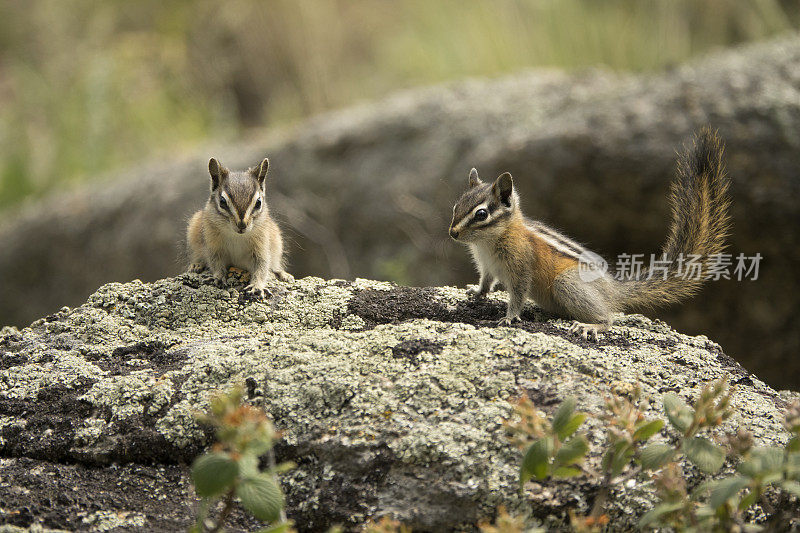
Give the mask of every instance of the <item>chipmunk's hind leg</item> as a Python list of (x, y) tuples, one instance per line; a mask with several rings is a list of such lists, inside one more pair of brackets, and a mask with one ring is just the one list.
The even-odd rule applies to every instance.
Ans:
[(568, 330), (570, 333), (581, 337), (586, 340), (598, 341), (598, 333), (607, 331), (610, 327), (610, 324), (606, 323), (596, 324), (589, 324), (576, 321)]
[(278, 229), (275, 225), (275, 232), (273, 232), (271, 241), (270, 262), (270, 269), (273, 276), (283, 282), (294, 282), (294, 277), (285, 270), (283, 256), (283, 242)]
[(577, 269), (569, 269), (556, 277), (553, 283), (554, 300), (558, 302), (559, 312), (577, 321), (569, 328), (569, 332), (588, 340), (598, 341), (598, 334), (609, 330), (612, 324), (610, 302), (613, 301), (613, 293), (616, 289), (613, 280), (604, 276), (590, 281), (580, 279)]
[(273, 271), (273, 273), (278, 280), (285, 282), (293, 282), (295, 277), (284, 270), (276, 270), (278, 271)]

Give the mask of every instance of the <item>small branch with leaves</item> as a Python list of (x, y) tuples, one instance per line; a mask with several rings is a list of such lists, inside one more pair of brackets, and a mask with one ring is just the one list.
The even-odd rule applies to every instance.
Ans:
[[(575, 411), (575, 398), (567, 398), (556, 411), (551, 421), (540, 415), (530, 400), (524, 395), (516, 404), (514, 422), (506, 422), (513, 443), (525, 450), (520, 472), (520, 482), (577, 475), (583, 472), (600, 477), (600, 487), (590, 514), (586, 516), (571, 515), (572, 526), (577, 531), (599, 531), (609, 522), (604, 510), (611, 490), (615, 484), (651, 471), (659, 499), (655, 507), (640, 519), (639, 528), (670, 527), (678, 531), (696, 532), (705, 531), (755, 530), (759, 527), (746, 521), (746, 510), (758, 503), (770, 517), (769, 529), (780, 529), (796, 518), (773, 507), (765, 496), (770, 488), (777, 490), (784, 508), (790, 508), (789, 498), (800, 498), (800, 403), (793, 404), (787, 412), (785, 424), (792, 437), (784, 447), (754, 447), (752, 435), (743, 430), (728, 436), (723, 447), (706, 434), (732, 415), (731, 399), (734, 391), (726, 375), (704, 386), (693, 405), (689, 406), (675, 394), (665, 394), (662, 399), (665, 416), (679, 437), (672, 443), (647, 443), (666, 426), (663, 419), (645, 419), (646, 404), (641, 400), (641, 389), (637, 386), (627, 395), (617, 395), (606, 399), (605, 412), (601, 417), (607, 427), (607, 446), (602, 459), (602, 473), (595, 472), (583, 463), (589, 445), (582, 434), (575, 434), (587, 415)], [(707, 475), (718, 474), (728, 457), (738, 463), (735, 475), (706, 481), (689, 493), (680, 463), (682, 458)]]
[(543, 480), (549, 477), (570, 477), (583, 473), (577, 466), (589, 450), (585, 435), (575, 433), (587, 417), (584, 413), (575, 412), (576, 402), (575, 398), (569, 398), (561, 404), (550, 421), (540, 417), (533, 404), (527, 396), (523, 396), (514, 408), (521, 419), (515, 423), (505, 423), (512, 436), (512, 440), (522, 448), (527, 448), (524, 457), (519, 480), (521, 486), (531, 479)]
[[(236, 499), (257, 519), (271, 523), (270, 527), (260, 530), (261, 533), (284, 533), (292, 530), (292, 523), (286, 520), (284, 513), (284, 496), (277, 480), (277, 474), (294, 467), (289, 462), (262, 470), (259, 465), (261, 456), (271, 453), (276, 433), (271, 422), (262, 410), (242, 403), (242, 389), (236, 388), (227, 394), (216, 397), (211, 402), (210, 413), (197, 416), (200, 421), (215, 428), (217, 441), (207, 453), (198, 457), (193, 463), (191, 473), (195, 491), (202, 499), (196, 522), (190, 530), (191, 533), (215, 533), (222, 530), (234, 507)], [(215, 521), (208, 517), (209, 509), (221, 497), (223, 502), (223, 507)]]

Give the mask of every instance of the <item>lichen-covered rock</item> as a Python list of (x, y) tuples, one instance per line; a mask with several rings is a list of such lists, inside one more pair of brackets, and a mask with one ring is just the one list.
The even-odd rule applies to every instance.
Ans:
[(666, 198), (675, 167), (675, 151), (701, 126), (717, 127), (726, 143), (726, 164), (732, 179), (733, 223), (730, 252), (764, 257), (758, 281), (721, 280), (708, 285), (702, 297), (658, 315), (682, 331), (709, 334), (746, 367), (779, 388), (800, 388), (800, 313), (795, 313), (799, 288), (800, 210), (800, 37), (795, 33), (770, 41), (718, 52), (659, 73), (632, 75), (596, 69), (573, 73), (544, 68), (496, 79), (473, 79), (401, 92), (386, 99), (315, 117), (293, 128), (273, 129), (253, 139), (174, 159), (159, 159), (68, 193), (61, 193), (0, 215), (0, 323), (21, 326), (64, 305), (77, 305), (101, 283), (137, 278), (153, 280), (178, 273), (182, 262), (176, 243), (184, 239), (186, 218), (207, 199), (208, 157), (215, 155), (232, 168), (247, 168), (269, 155), (271, 161), (268, 191), (270, 206), (286, 231), (292, 274), (302, 276), (389, 278), (407, 284), (436, 285), (473, 283), (475, 275), (467, 254), (446, 236), (453, 203), (465, 185), (469, 168), (475, 165), (486, 178), (511, 171), (527, 213), (551, 223), (614, 261), (617, 254), (656, 253), (665, 236), (669, 212)]
[[(596, 345), (567, 335), (568, 324), (529, 306), (519, 327), (494, 327), (503, 312), (502, 292), (478, 303), (456, 288), (413, 288), (366, 280), (347, 281), (306, 278), (287, 284), (275, 283), (270, 298), (260, 301), (245, 299), (237, 273), (229, 289), (218, 289), (202, 276), (190, 274), (149, 283), (105, 284), (84, 305), (40, 319), (24, 330), (4, 329), (0, 341), (0, 497), (3, 523), (20, 526), (38, 523), (49, 528), (109, 530), (174, 530), (190, 523), (194, 501), (185, 466), (211, 441), (208, 432), (194, 421), (213, 395), (238, 384), (245, 387), (249, 401), (266, 409), (283, 433), (276, 450), (280, 460), (293, 460), (298, 467), (282, 477), (291, 516), (303, 531), (320, 531), (335, 523), (354, 526), (387, 512), (420, 530), (470, 529), (479, 519), (491, 516), (500, 504), (553, 527), (564, 522), (567, 508), (585, 512), (594, 497), (597, 481), (585, 476), (565, 481), (530, 484), (522, 495), (516, 486), (521, 453), (509, 444), (501, 422), (512, 414), (509, 400), (525, 391), (543, 411), (551, 412), (563, 397), (575, 395), (582, 410), (598, 414), (611, 388), (639, 382), (655, 406), (662, 393), (674, 390), (689, 401), (705, 382), (727, 373), (737, 385), (735, 416), (728, 426), (749, 428), (760, 442), (781, 443), (787, 438), (780, 421), (787, 400), (741, 368), (705, 337), (688, 337), (639, 315), (624, 316)], [(652, 488), (643, 479), (615, 493), (610, 513), (619, 528), (629, 527), (652, 503)], [(598, 422), (591, 418), (586, 427), (596, 462), (605, 435)], [(234, 515), (235, 529), (253, 528), (257, 524), (240, 511)]]

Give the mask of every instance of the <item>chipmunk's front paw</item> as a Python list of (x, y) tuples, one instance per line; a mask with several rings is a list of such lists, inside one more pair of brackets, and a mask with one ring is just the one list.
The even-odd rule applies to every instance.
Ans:
[(477, 299), (481, 299), (486, 297), (487, 292), (482, 292), (478, 285), (469, 285), (466, 290), (467, 296), (473, 297)]
[(262, 299), (266, 297), (271, 297), (272, 295), (270, 291), (264, 287), (255, 285), (251, 283), (245, 287), (244, 292), (245, 296), (249, 298), (256, 299)]
[(597, 342), (599, 333), (608, 329), (598, 324), (587, 324), (579, 322), (575, 322), (569, 329), (569, 333), (579, 336), (585, 340)]
[(506, 316), (498, 321), (497, 326), (500, 326), (511, 327), (513, 323), (521, 321), (520, 317), (510, 317)]
[(278, 271), (274, 272), (274, 274), (277, 279), (283, 282), (292, 282), (294, 281), (294, 277), (292, 275), (285, 271)]
[(228, 286), (227, 271), (223, 272), (217, 272), (213, 274), (213, 284), (219, 288), (227, 288)]
[(188, 271), (194, 273), (202, 273), (205, 269), (206, 271), (206, 265), (203, 263), (198, 262), (194, 263), (191, 263), (189, 266)]

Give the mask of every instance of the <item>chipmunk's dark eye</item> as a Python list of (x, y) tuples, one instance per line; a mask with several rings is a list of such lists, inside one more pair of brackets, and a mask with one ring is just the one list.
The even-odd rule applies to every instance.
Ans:
[(228, 208), (226, 199), (225, 198), (220, 196), (219, 200), (219, 204), (221, 208), (226, 209)]
[(261, 199), (258, 199), (255, 204), (254, 206), (254, 210), (256, 210), (260, 209), (261, 205)]
[(482, 221), (487, 219), (488, 217), (488, 211), (485, 209), (480, 209), (475, 212), (474, 219), (477, 221)]

